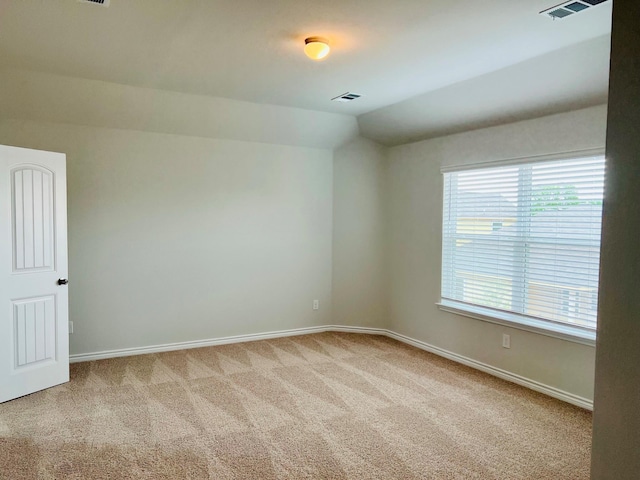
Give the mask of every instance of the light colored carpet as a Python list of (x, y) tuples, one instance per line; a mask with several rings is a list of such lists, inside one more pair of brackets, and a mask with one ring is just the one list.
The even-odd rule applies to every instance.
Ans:
[(337, 333), (310, 335), (74, 364), (70, 383), (0, 405), (0, 479), (273, 479), (277, 478), (348, 479), (588, 479), (591, 436), (591, 413), (381, 336)]

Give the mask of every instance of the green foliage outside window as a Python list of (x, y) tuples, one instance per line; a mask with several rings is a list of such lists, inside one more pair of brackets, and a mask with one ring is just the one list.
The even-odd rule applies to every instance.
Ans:
[(531, 209), (533, 215), (546, 211), (555, 211), (568, 209), (572, 206), (583, 205), (602, 205), (602, 200), (592, 200), (586, 201), (579, 198), (577, 188), (573, 185), (567, 184), (565, 185), (543, 185), (534, 187), (532, 197), (532, 204)]

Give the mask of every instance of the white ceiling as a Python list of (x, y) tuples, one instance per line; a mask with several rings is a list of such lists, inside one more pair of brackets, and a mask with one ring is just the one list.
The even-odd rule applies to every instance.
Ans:
[(606, 103), (608, 90), (609, 68), (610, 34), (599, 37), (560, 49), (523, 62), (458, 83), (361, 115), (358, 119), (361, 134), (386, 145), (397, 145), (434, 137), (568, 111)]
[[(0, 65), (131, 85), (352, 115), (360, 115), (561, 49), (610, 34), (611, 1), (558, 22), (537, 14), (559, 0), (327, 0), (320, 2), (293, 0), (112, 0), (109, 8), (79, 3), (75, 0), (0, 0)], [(313, 62), (303, 55), (304, 38), (313, 35), (328, 37), (333, 48), (330, 56), (324, 62)], [(362, 98), (346, 104), (330, 102), (330, 98), (347, 91), (363, 94)], [(554, 75), (543, 66), (540, 75)], [(579, 85), (573, 93), (581, 95)]]

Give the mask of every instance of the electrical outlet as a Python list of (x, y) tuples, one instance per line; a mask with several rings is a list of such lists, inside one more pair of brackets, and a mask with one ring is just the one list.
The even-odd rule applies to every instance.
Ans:
[(74, 332), (74, 328), (73, 321), (69, 321), (69, 334), (73, 334)]
[(319, 310), (319, 300), (313, 300), (313, 310)]
[(507, 348), (507, 349), (511, 348), (510, 343), (510, 335), (508, 334), (503, 334), (502, 343), (503, 348)]

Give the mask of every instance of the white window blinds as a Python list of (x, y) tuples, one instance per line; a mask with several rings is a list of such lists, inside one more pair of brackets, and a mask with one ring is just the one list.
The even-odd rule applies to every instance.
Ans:
[(442, 292), (443, 299), (591, 329), (596, 328), (600, 242), (605, 158), (599, 157), (540, 162), (444, 173)]

